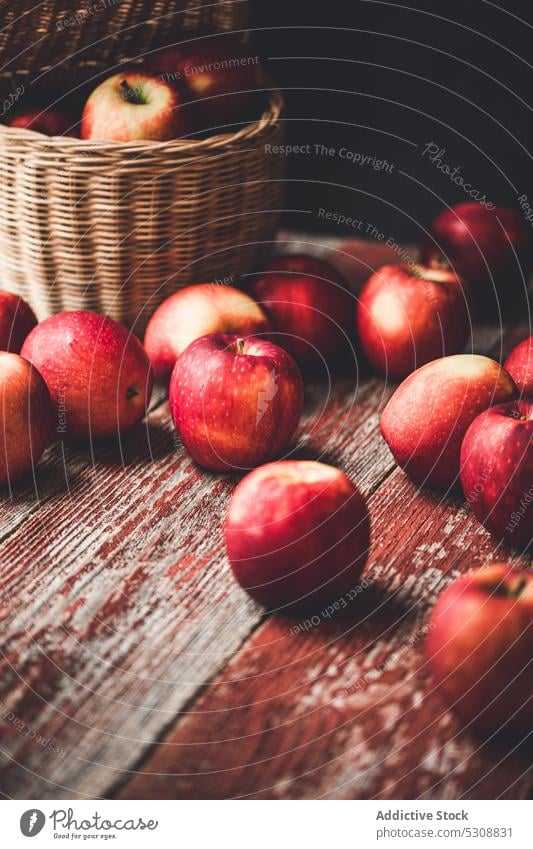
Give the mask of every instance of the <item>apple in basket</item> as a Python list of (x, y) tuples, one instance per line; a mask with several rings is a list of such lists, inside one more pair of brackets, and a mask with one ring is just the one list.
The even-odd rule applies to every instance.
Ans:
[(7, 123), (9, 127), (27, 129), (50, 136), (66, 136), (75, 138), (79, 137), (78, 127), (79, 121), (79, 116), (77, 117), (67, 111), (57, 107), (38, 107), (38, 106), (16, 114)]
[(167, 141), (189, 135), (193, 130), (190, 112), (185, 102), (186, 98), (178, 88), (155, 75), (130, 69), (115, 75), (102, 82), (90, 95), (83, 109), (81, 124), (81, 139), (105, 140), (120, 142), (129, 142), (142, 140)]
[(6, 291), (0, 291), (0, 350), (19, 353), (28, 334), (38, 323), (35, 315), (27, 303), (17, 295)]
[(53, 420), (53, 407), (46, 384), (39, 372), (24, 358), (14, 353), (0, 352), (0, 485), (10, 484), (15, 480), (30, 473), (42, 454), (52, 434)]
[(52, 316), (41, 323), (30, 333), (22, 349), (21, 355), (35, 365), (44, 378), (56, 407), (58, 435), (76, 438), (105, 438), (127, 430), (143, 418), (152, 393), (152, 373), (148, 356), (139, 340), (121, 324), (97, 313), (85, 311), (66, 311)]
[(170, 82), (183, 83), (196, 102), (197, 112), (202, 120), (202, 129), (213, 130), (238, 122), (255, 120), (257, 116), (253, 111), (258, 99), (257, 91), (262, 85), (262, 75), (259, 57), (253, 54), (238, 34), (219, 33), (196, 38), (190, 42), (170, 47), (153, 54), (148, 60), (149, 69), (160, 74), (161, 78)]

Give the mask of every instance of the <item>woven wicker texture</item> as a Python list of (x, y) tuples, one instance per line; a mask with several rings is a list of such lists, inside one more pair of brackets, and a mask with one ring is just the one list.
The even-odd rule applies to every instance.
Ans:
[(282, 138), (282, 96), (275, 92), (260, 120), (233, 133), (195, 141), (114, 143), (86, 142), (0, 126), (0, 155), (3, 166), (0, 187), (0, 285), (27, 298), (40, 318), (62, 309), (82, 308), (98, 310), (141, 331), (158, 303), (182, 285), (245, 274), (261, 259), (276, 231), (283, 190), (283, 158), (265, 154), (264, 144), (278, 144)]
[(96, 52), (101, 62), (134, 57), (145, 51), (172, 41), (180, 32), (201, 29), (227, 30), (242, 29), (246, 25), (249, 7), (245, 0), (147, 0), (0, 0), (0, 70), (20, 70), (46, 66), (67, 60), (82, 51), (81, 59), (90, 58)]

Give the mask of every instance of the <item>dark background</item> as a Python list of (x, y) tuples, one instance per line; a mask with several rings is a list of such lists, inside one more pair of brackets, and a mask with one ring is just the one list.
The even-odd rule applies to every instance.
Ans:
[(294, 155), (287, 159), (289, 177), (287, 207), (308, 213), (286, 212), (286, 226), (337, 233), (354, 231), (320, 220), (316, 211), (321, 207), (370, 222), (392, 237), (418, 240), (431, 219), (445, 205), (470, 199), (422, 153), (425, 145), (432, 141), (446, 151), (441, 159), (452, 167), (459, 166), (461, 175), (492, 202), (517, 207), (517, 197), (524, 193), (533, 198), (531, 144), (533, 85), (533, 1), (526, 2), (475, 0), (443, 2), (405, 0), (405, 4), (356, 0), (328, 0), (313, 4), (306, 0), (254, 0), (252, 17), (253, 43), (266, 62), (269, 74), (284, 91), (288, 107), (286, 129), (288, 143), (326, 144), (389, 160), (394, 166), (392, 174), (331, 157)]

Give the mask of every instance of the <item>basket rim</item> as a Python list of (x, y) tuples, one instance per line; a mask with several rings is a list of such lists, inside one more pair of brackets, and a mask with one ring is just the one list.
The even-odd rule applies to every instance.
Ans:
[(276, 88), (264, 88), (270, 93), (269, 102), (259, 119), (243, 126), (236, 131), (216, 134), (203, 139), (174, 139), (166, 141), (143, 140), (127, 142), (114, 141), (88, 140), (65, 136), (49, 136), (26, 128), (12, 127), (0, 124), (0, 143), (6, 140), (10, 149), (23, 148), (30, 148), (36, 151), (56, 152), (61, 155), (71, 155), (77, 153), (81, 155), (96, 154), (110, 155), (114, 157), (118, 154), (126, 155), (130, 153), (141, 154), (146, 153), (158, 155), (171, 154), (189, 154), (196, 155), (200, 153), (218, 152), (237, 142), (252, 140), (279, 121), (284, 111), (284, 100), (281, 91)]

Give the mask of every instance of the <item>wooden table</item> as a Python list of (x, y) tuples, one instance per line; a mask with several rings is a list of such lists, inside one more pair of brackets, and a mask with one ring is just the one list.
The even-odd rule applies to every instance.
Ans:
[[(424, 655), (424, 628), (430, 606), (448, 581), (474, 566), (496, 559), (526, 562), (482, 530), (458, 497), (443, 498), (413, 486), (396, 466), (379, 433), (379, 415), (394, 386), (363, 371), (307, 386), (306, 409), (300, 433), (300, 454), (340, 465), (363, 489), (372, 510), (373, 545), (367, 572), (369, 587), (338, 616), (299, 628), (297, 620), (264, 614), (234, 583), (224, 554), (221, 527), (235, 478), (203, 473), (190, 460), (175, 437), (164, 398), (154, 402), (145, 425), (116, 445), (83, 448), (56, 444), (37, 469), (35, 480), (20, 485), (0, 502), (1, 641), (0, 710), (0, 791), (7, 797), (40, 799), (98, 797), (147, 798), (527, 798), (532, 788), (531, 749), (512, 740), (482, 740), (461, 730), (434, 694)], [(327, 242), (354, 287), (387, 257), (383, 246)], [(500, 357), (527, 329), (480, 328), (475, 332), (475, 349)]]

